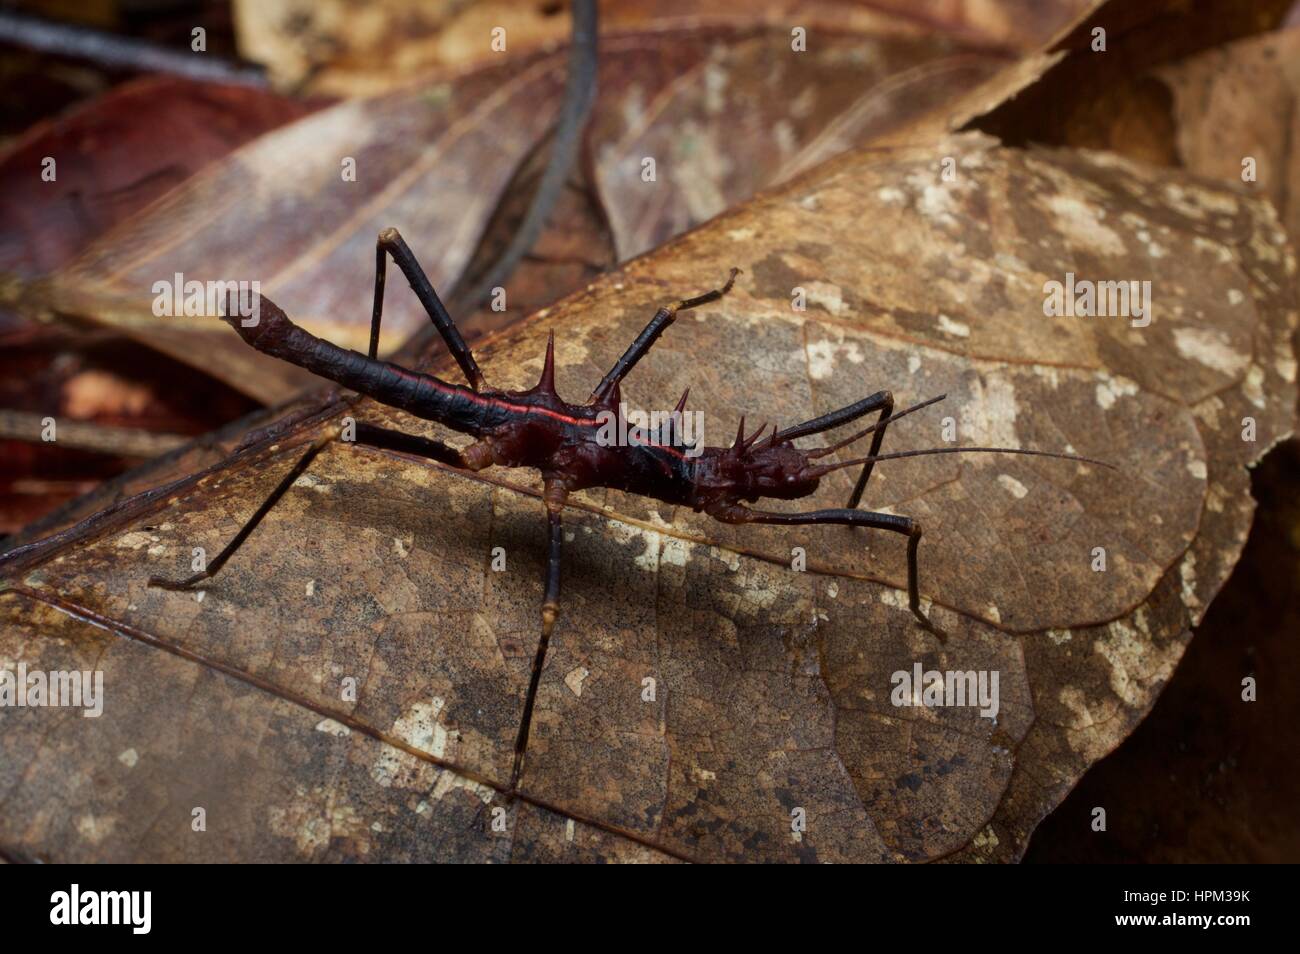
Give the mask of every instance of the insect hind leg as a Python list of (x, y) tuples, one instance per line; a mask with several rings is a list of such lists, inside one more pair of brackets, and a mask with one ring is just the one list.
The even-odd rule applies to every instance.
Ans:
[[(232, 539), (204, 569), (184, 579), (173, 580), (155, 576), (149, 578), (148, 586), (177, 591), (192, 590), (199, 584), (212, 578), (239, 549), (265, 517), (284, 496), (299, 477), (304, 474), (321, 451), (330, 443), (341, 438), (343, 428), (335, 423), (317, 437)], [(490, 452), (481, 442), (463, 449), (454, 448), (439, 441), (365, 423), (360, 421), (356, 426), (355, 440), (344, 440), (360, 446), (409, 454), (433, 460), (461, 469), (477, 471), (491, 465)]]

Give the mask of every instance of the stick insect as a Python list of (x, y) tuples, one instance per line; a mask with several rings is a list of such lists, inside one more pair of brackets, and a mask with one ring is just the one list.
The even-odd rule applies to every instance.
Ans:
[[(562, 513), (570, 493), (587, 488), (612, 488), (695, 509), (726, 523), (792, 526), (835, 524), (884, 530), (907, 537), (907, 584), (909, 609), (919, 624), (942, 639), (943, 634), (920, 609), (917, 556), (922, 526), (910, 517), (857, 509), (877, 461), (933, 454), (978, 452), (1032, 455), (1107, 465), (1092, 459), (1035, 450), (987, 447), (934, 448), (883, 454), (881, 448), (889, 424), (945, 398), (943, 394), (895, 412), (893, 395), (886, 389), (826, 414), (762, 436), (767, 424), (747, 436), (743, 416), (734, 442), (727, 447), (687, 445), (679, 424), (690, 389), (683, 393), (668, 421), (621, 446), (599, 440), (600, 423), (621, 412), (621, 383), (681, 312), (716, 302), (731, 290), (739, 270), (734, 268), (723, 286), (661, 307), (582, 405), (567, 404), (555, 391), (554, 334), (549, 339), (538, 385), (527, 391), (504, 391), (489, 387), (475, 359), (408, 245), (395, 229), (385, 229), (378, 237), (371, 332), (368, 355), (336, 346), (296, 326), (277, 305), (262, 297), (254, 301), (258, 321), (245, 328), (246, 310), (228, 305), (223, 318), (251, 346), (390, 406), (473, 437), (473, 443), (458, 449), (439, 441), (367, 424), (358, 424), (354, 441), (370, 447), (415, 455), (474, 473), (491, 466), (535, 468), (541, 472), (548, 525), (548, 551), (541, 617), (542, 638), (532, 671), (531, 702), (560, 605)], [(466, 379), (467, 387), (377, 359), (388, 257), (401, 270)], [(190, 589), (215, 575), (325, 446), (340, 435), (334, 427), (318, 436), (225, 548), (202, 571), (180, 581), (151, 577), (150, 585), (176, 590)], [(789, 513), (748, 507), (763, 497), (793, 501), (814, 494), (825, 474), (852, 466), (862, 468), (845, 507)], [(811, 449), (797, 448), (793, 442), (874, 415), (875, 421), (840, 441)], [(853, 460), (818, 462), (870, 435), (869, 453)]]

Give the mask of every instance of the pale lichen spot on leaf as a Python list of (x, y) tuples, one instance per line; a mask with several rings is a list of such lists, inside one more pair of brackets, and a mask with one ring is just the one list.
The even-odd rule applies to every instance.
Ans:
[(590, 671), (584, 667), (579, 666), (567, 673), (564, 678), (565, 684), (575, 696), (581, 697), (584, 681), (590, 675)]
[(1250, 360), (1249, 356), (1233, 349), (1229, 338), (1224, 332), (1214, 329), (1190, 327), (1183, 327), (1174, 329), (1175, 345), (1180, 354), (1205, 366), (1235, 378), (1246, 368)]
[(830, 283), (818, 281), (807, 282), (804, 286), (808, 303), (820, 306), (832, 315), (838, 316), (848, 310), (843, 299), (843, 291), (840, 286)]
[(331, 718), (326, 718), (317, 723), (315, 730), (329, 735), (342, 738), (351, 735), (351, 729), (347, 726)]
[(1055, 219), (1055, 227), (1066, 237), (1077, 240), (1083, 247), (1102, 255), (1123, 256), (1126, 252), (1126, 247), (1122, 238), (1115, 230), (1104, 224), (1105, 211), (1081, 200), (1077, 196), (1054, 192), (1046, 196), (1045, 202)]
[(659, 557), (661, 565), (685, 566), (691, 557), (691, 551), (694, 545), (688, 541), (673, 537), (664, 537)]
[(999, 845), (999, 840), (991, 825), (981, 830), (974, 838), (972, 843), (974, 848), (981, 851), (991, 851)]
[(1025, 485), (1015, 478), (1007, 474), (1000, 474), (997, 478), (998, 483), (1009, 493), (1017, 499), (1023, 499), (1029, 492)]
[(999, 373), (991, 372), (972, 383), (971, 400), (961, 407), (962, 432), (975, 443), (1020, 449), (1021, 445), (1016, 428), (1016, 423), (1019, 411), (1014, 384)]
[(1263, 369), (1256, 365), (1251, 365), (1242, 384), (1242, 391), (1249, 402), (1261, 411), (1267, 408), (1267, 400), (1264, 393), (1265, 378)]
[(77, 831), (80, 836), (93, 844), (97, 844), (110, 835), (116, 826), (116, 820), (111, 817), (103, 817), (88, 813), (79, 818), (77, 822)]
[(461, 789), (476, 797), (485, 804), (490, 804), (495, 794), (493, 789), (469, 779), (451, 771), (441, 771), (433, 788), (429, 794), (429, 798), (435, 801), (440, 801), (450, 792), (457, 789)]
[(1099, 380), (1096, 386), (1096, 401), (1099, 407), (1105, 410), (1110, 410), (1119, 398), (1133, 396), (1138, 393), (1138, 385), (1130, 379), (1119, 376), (1112, 376), (1103, 372), (1098, 375)]
[(155, 539), (148, 533), (140, 531), (132, 531), (118, 537), (114, 545), (119, 548), (138, 550), (144, 548)]
[(1142, 683), (1149, 680), (1149, 674), (1143, 674), (1142, 669), (1149, 662), (1145, 657), (1150, 644), (1140, 638), (1136, 630), (1122, 621), (1114, 621), (1107, 627), (1107, 638), (1099, 638), (1093, 644), (1094, 651), (1103, 657), (1110, 665), (1110, 688), (1127, 705), (1135, 707), (1140, 705), (1146, 696)]
[(940, 313), (938, 316), (938, 326), (940, 331), (953, 337), (966, 338), (970, 337), (971, 331), (969, 325), (955, 320), (945, 314)]
[(828, 339), (822, 339), (805, 346), (809, 375), (813, 381), (823, 381), (831, 379), (835, 374), (838, 363), (843, 358), (854, 364), (862, 364), (866, 357), (857, 341), (835, 342)]
[(446, 705), (446, 700), (434, 695), (430, 701), (417, 703), (395, 722), (392, 730), (393, 734), (413, 747), (439, 758), (446, 757), (448, 743), (456, 741), (460, 734), (454, 730), (449, 731), (440, 723), (439, 718)]
[(1200, 600), (1196, 593), (1196, 554), (1189, 550), (1186, 554), (1179, 568), (1182, 599), (1183, 603), (1190, 608), (1196, 608), (1200, 606)]
[(301, 475), (294, 481), (294, 487), (311, 489), (319, 493), (326, 493), (330, 492), (332, 488), (329, 482), (316, 475), (309, 472)]
[(616, 520), (609, 520), (607, 526), (619, 544), (628, 544), (640, 541), (644, 546), (642, 551), (632, 558), (632, 563), (641, 569), (651, 573), (658, 572), (662, 537), (660, 533)]

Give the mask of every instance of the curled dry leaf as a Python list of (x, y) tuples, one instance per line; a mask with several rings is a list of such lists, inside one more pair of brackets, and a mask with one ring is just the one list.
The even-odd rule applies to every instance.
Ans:
[(914, 36), (896, 26), (870, 34), (820, 32), (808, 51), (792, 51), (788, 29), (747, 34), (698, 33), (668, 42), (662, 34), (645, 34), (619, 43), (592, 130), (594, 175), (620, 261), (639, 255), (753, 196), (756, 192), (906, 124), (978, 85), (1007, 64), (1005, 56), (969, 48), (940, 35)]
[[(305, 376), (266, 360), (196, 318), (156, 316), (156, 282), (173, 280), (259, 282), (264, 295), (301, 301), (303, 323), (336, 340), (362, 348), (368, 342), (376, 235), (386, 226), (433, 238), (422, 260), (431, 280), (440, 287), (455, 283), (515, 166), (547, 129), (560, 98), (565, 72), (564, 57), (554, 54), (475, 72), (455, 80), (371, 99), (342, 102), (255, 140), (194, 176), (141, 213), (108, 232), (59, 273), (28, 290), (25, 308), (94, 317), (186, 363), (196, 363), (223, 381), (268, 404), (287, 399), (309, 382)], [(391, 316), (385, 312), (385, 349), (391, 349), (425, 320), (415, 304), (395, 301)]]
[[(556, 330), (559, 392), (584, 395), (659, 304), (711, 286), (734, 264), (746, 271), (732, 296), (682, 317), (625, 385), (629, 404), (666, 410), (687, 383), (713, 444), (733, 432), (737, 414), (793, 423), (887, 385), (904, 402), (948, 391), (948, 402), (891, 428), (887, 448), (941, 445), (939, 417), (954, 416), (960, 443), (995, 442), (1077, 452), (1113, 461), (1118, 471), (1014, 457), (935, 458), (881, 463), (871, 500), (924, 521), (922, 588), (950, 639), (942, 645), (915, 626), (904, 606), (902, 550), (891, 540), (833, 529), (743, 532), (617, 492), (578, 494), (567, 512), (563, 612), (551, 641), (517, 798), (503, 797), (539, 629), (544, 527), (537, 485), (524, 473), (486, 471), (474, 476), (340, 444), (325, 450), (202, 596), (146, 588), (148, 576), (181, 572), (195, 546), (215, 554), (272, 488), (327, 419), (345, 413), (434, 435), (440, 430), (368, 402), (331, 407), (240, 452), (221, 465), (7, 558), (3, 657), (46, 668), (103, 669), (107, 710), (97, 725), (68, 710), (14, 710), (0, 739), (0, 843), (9, 853), (53, 859), (470, 859), (1005, 860), (1019, 857), (1036, 822), (1144, 716), (1239, 553), (1253, 513), (1244, 469), (1294, 426), (1295, 259), (1268, 204), (1182, 176), (1098, 154), (1005, 149), (971, 133), (911, 148), (853, 154), (715, 221), (485, 343), (478, 360), (495, 387), (532, 386), (549, 331)], [(1069, 272), (1153, 280), (1154, 321), (1140, 329), (1119, 318), (1046, 318), (1042, 285)], [(971, 709), (892, 706), (891, 673), (923, 668), (998, 671), (1001, 703), (993, 720)], [(221, 822), (221, 838), (189, 837), (192, 807)], [(848, 484), (830, 480), (810, 503), (840, 505)], [(960, 156), (956, 181), (938, 179), (940, 157)], [(789, 569), (794, 545), (807, 548), (808, 573)], [(1105, 573), (1090, 569), (1095, 546), (1110, 554)], [(808, 310), (791, 310), (793, 286), (804, 288)], [(489, 569), (493, 547), (504, 548), (506, 571)], [(1255, 419), (1256, 441), (1242, 441), (1242, 418)]]
[[(303, 116), (321, 105), (250, 87), (201, 83), (175, 77), (154, 76), (127, 82), (88, 103), (30, 129), (0, 155), (0, 287), (51, 272), (74, 258), (86, 245), (230, 151), (269, 130)], [(161, 359), (145, 346), (121, 340), (98, 328), (69, 323), (36, 324), (0, 306), (0, 407), (119, 428), (140, 428), (157, 432), (204, 433), (243, 413), (249, 399), (212, 383), (199, 392), (190, 369)], [(0, 453), (0, 532), (11, 533), (128, 464), (105, 449), (93, 457), (72, 449), (63, 432), (59, 443), (2, 443)]]
[[(309, 83), (314, 90), (341, 95), (370, 94), (404, 83), (411, 74), (433, 68), (464, 68), (489, 62), (504, 52), (493, 44), (496, 29), (508, 52), (528, 51), (565, 40), (568, 29), (568, 5), (530, 0), (488, 0), (471, 4), (385, 0), (369, 3), (363, 11), (345, 0), (242, 0), (234, 4), (241, 53), (266, 65), (273, 78), (285, 84)], [(742, 5), (721, 5), (692, 0), (620, 0), (599, 5), (603, 33), (743, 30), (761, 26), (788, 36), (797, 25), (814, 38), (808, 48), (813, 52), (828, 33), (877, 34), (883, 30), (913, 36), (944, 34), (973, 47), (1009, 51), (1033, 48), (1094, 0), (880, 0), (871, 4), (844, 0), (752, 0)]]
[[(293, 99), (249, 86), (224, 86), (168, 76), (151, 76), (126, 83), (64, 115), (32, 128), (0, 156), (0, 216), (7, 225), (0, 237), (0, 274), (27, 276), (43, 274), (65, 264), (95, 238), (189, 178), (202, 167), (261, 134), (310, 113), (323, 103)], [(45, 157), (57, 158), (57, 177), (47, 182), (41, 176)]]
[[(267, 296), (300, 302), (299, 322), (318, 333), (362, 350), (368, 341), (376, 234), (395, 225), (413, 242), (434, 285), (447, 291), (457, 283), (517, 168), (534, 155), (560, 99), (565, 55), (549, 53), (476, 69), (443, 82), (335, 105), (245, 145), (104, 235), (52, 278), (27, 289), (21, 303), (31, 311), (84, 316), (108, 324), (266, 403), (287, 399), (308, 383), (295, 369), (265, 360), (203, 322), (154, 315), (156, 281), (257, 281)], [(792, 52), (788, 30), (677, 30), (603, 37), (602, 95), (592, 137), (599, 207), (578, 218), (586, 238), (563, 245), (585, 249), (611, 242), (623, 258), (643, 251), (811, 165), (944, 103), (1005, 63), (1003, 54), (972, 51), (948, 39), (919, 36), (916, 27), (873, 17), (877, 33), (822, 34), (808, 53)], [(562, 251), (541, 282), (529, 276), (521, 300), (556, 300), (589, 270)], [(426, 323), (415, 303), (397, 299), (384, 319), (386, 352)], [(661, 157), (658, 182), (643, 182), (641, 157), (648, 150)], [(573, 226), (571, 218), (558, 218), (538, 249), (556, 254), (556, 235)]]
[(1174, 143), (1180, 164), (1199, 173), (1231, 182), (1247, 182), (1274, 203), (1293, 240), (1300, 232), (1300, 118), (1294, 105), (1300, 97), (1300, 26), (1279, 32), (1245, 39), (1169, 65), (1155, 72), (1172, 93), (1171, 119), (1175, 130)]

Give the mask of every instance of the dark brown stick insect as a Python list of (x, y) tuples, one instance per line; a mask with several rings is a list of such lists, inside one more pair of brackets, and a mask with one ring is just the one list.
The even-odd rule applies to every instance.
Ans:
[[(549, 547), (542, 614), (542, 640), (533, 666), (531, 701), (560, 604), (561, 513), (570, 492), (603, 486), (693, 508), (724, 522), (795, 526), (831, 524), (876, 528), (907, 536), (908, 604), (920, 625), (942, 637), (919, 608), (917, 553), (923, 528), (909, 517), (857, 510), (876, 461), (930, 454), (969, 452), (1015, 453), (1101, 463), (1073, 456), (1021, 449), (972, 447), (942, 448), (880, 454), (888, 424), (943, 399), (942, 395), (894, 413), (893, 395), (886, 389), (830, 413), (761, 437), (766, 425), (746, 437), (744, 419), (731, 447), (699, 447), (684, 443), (680, 423), (688, 392), (683, 394), (668, 422), (623, 445), (600, 440), (601, 424), (621, 411), (620, 384), (680, 312), (717, 301), (731, 289), (739, 270), (735, 268), (723, 287), (662, 307), (581, 406), (567, 403), (557, 395), (554, 384), (554, 340), (550, 338), (539, 383), (529, 391), (501, 391), (487, 386), (480, 368), (415, 257), (396, 229), (379, 234), (369, 355), (343, 349), (296, 326), (269, 299), (256, 300), (257, 323), (241, 321), (250, 311), (228, 307), (224, 319), (252, 346), (383, 403), (474, 437), (464, 449), (389, 429), (359, 423), (355, 442), (430, 459), (473, 472), (495, 465), (536, 468), (542, 473), (549, 530)], [(393, 256), (468, 381), (468, 388), (377, 359), (387, 256)], [(152, 577), (150, 585), (186, 590), (215, 575), (338, 430), (334, 428), (317, 438), (234, 538), (203, 571), (177, 582)], [(796, 499), (812, 495), (825, 474), (846, 467), (862, 467), (846, 508), (784, 513), (747, 507), (761, 498)], [(877, 412), (875, 422), (839, 442), (807, 451), (792, 442), (854, 421)], [(822, 464), (815, 462), (871, 434), (869, 454), (852, 460)]]

